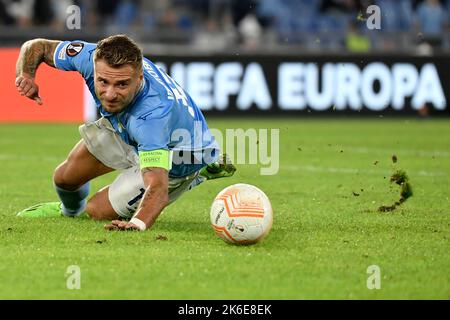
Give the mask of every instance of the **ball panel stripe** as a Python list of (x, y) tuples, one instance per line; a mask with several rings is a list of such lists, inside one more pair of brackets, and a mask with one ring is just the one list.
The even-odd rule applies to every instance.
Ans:
[(226, 229), (225, 227), (220, 227), (213, 225), (213, 228), (217, 229), (215, 230), (223, 233), (233, 242), (239, 243), (238, 242), (240, 241), (235, 240), (232, 236)]
[(241, 217), (258, 218), (263, 218), (264, 216), (265, 215), (253, 214), (233, 214), (229, 216), (234, 218)]

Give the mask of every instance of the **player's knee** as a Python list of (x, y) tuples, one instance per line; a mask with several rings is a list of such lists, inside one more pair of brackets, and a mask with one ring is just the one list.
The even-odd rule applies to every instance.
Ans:
[(65, 177), (66, 165), (65, 163), (61, 163), (55, 170), (53, 176), (53, 180), (55, 185), (61, 188), (68, 190), (71, 190), (70, 185)]
[(69, 177), (70, 175), (68, 171), (68, 163), (69, 162), (65, 161), (56, 168), (53, 175), (53, 180), (55, 185), (63, 189), (68, 190), (75, 190), (79, 189), (82, 185), (79, 181), (72, 181)]

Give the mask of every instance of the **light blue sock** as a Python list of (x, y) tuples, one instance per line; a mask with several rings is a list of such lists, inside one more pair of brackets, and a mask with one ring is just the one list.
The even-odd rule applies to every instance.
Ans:
[(72, 191), (66, 190), (59, 187), (55, 185), (56, 191), (62, 203), (61, 209), (63, 214), (70, 217), (75, 217), (82, 213), (86, 206), (90, 188), (90, 183), (88, 182), (82, 186), (78, 190)]

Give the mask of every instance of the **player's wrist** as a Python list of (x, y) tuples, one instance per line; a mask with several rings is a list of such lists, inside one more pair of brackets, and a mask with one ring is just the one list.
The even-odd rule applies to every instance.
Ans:
[(25, 72), (22, 72), (18, 73), (17, 77), (20, 77), (32, 80), (34, 81), (35, 77), (35, 76), (29, 73)]
[(147, 227), (144, 221), (140, 220), (139, 218), (133, 217), (129, 222), (137, 226), (140, 231), (145, 231)]

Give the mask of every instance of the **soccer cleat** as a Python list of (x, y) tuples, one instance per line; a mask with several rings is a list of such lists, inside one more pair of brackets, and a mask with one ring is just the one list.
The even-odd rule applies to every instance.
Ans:
[(17, 212), (17, 216), (24, 217), (56, 217), (61, 216), (63, 215), (61, 211), (61, 203), (59, 202), (46, 202), (48, 203), (43, 203), (32, 206), (23, 210), (18, 213)]
[(233, 176), (234, 172), (236, 171), (236, 167), (232, 164), (230, 159), (227, 154), (222, 154), (218, 161), (212, 163), (201, 169), (199, 175), (206, 178), (208, 180), (220, 178)]

